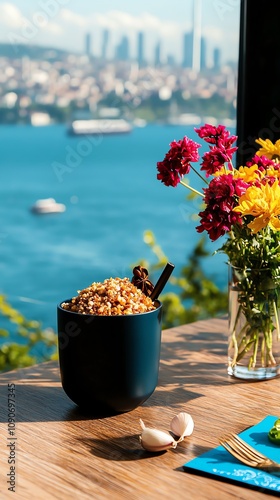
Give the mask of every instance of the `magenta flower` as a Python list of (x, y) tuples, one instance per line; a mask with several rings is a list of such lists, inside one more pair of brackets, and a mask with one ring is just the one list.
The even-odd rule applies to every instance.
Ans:
[(223, 167), (226, 162), (228, 162), (228, 158), (227, 154), (223, 152), (220, 148), (214, 146), (210, 150), (210, 151), (205, 153), (202, 158), (201, 169), (201, 170), (206, 172), (205, 174), (207, 178), (211, 175), (213, 175)]
[(179, 172), (179, 171), (181, 167), (181, 163), (179, 160), (173, 159), (175, 160), (170, 160), (166, 158), (161, 162), (157, 162), (157, 168), (159, 173), (157, 175), (157, 179), (164, 183), (167, 186), (171, 186), (176, 187), (178, 183), (179, 183), (181, 178)]
[(231, 174), (225, 174), (213, 179), (210, 183), (208, 187), (204, 189), (204, 201), (206, 205), (206, 209), (198, 214), (201, 218), (200, 225), (196, 228), (199, 233), (207, 231), (211, 240), (214, 241), (227, 232), (229, 232), (234, 224), (242, 224), (242, 219), (239, 213), (233, 211), (233, 209), (237, 204), (237, 198), (241, 196), (246, 190), (249, 185), (241, 179), (234, 179)]
[(199, 127), (201, 128), (194, 128), (195, 131), (201, 139), (203, 139), (208, 143), (212, 144), (217, 145), (218, 141), (219, 138), (224, 134), (226, 130), (224, 126), (220, 125), (217, 127), (214, 126), (209, 124), (204, 124), (206, 125)]
[(251, 167), (249, 166), (257, 165), (261, 171), (265, 170), (268, 166), (274, 166), (275, 168), (275, 164), (273, 160), (271, 160), (265, 156), (263, 155), (261, 156), (255, 155), (251, 160), (246, 162), (246, 166)]
[(230, 134), (223, 125), (214, 126), (209, 124), (205, 124), (205, 125), (199, 128), (194, 129), (197, 134), (206, 142), (227, 149), (237, 140), (237, 136), (230, 136)]
[(169, 151), (167, 153), (163, 161), (157, 163), (157, 167), (158, 171), (157, 178), (167, 186), (171, 186), (176, 187), (183, 176), (189, 173), (191, 167), (190, 162), (197, 162), (199, 158), (198, 150), (201, 146), (190, 139), (185, 137), (181, 140), (171, 142)]
[(239, 148), (235, 147), (232, 147), (232, 144), (236, 141), (237, 137), (238, 136), (230, 136), (228, 137), (224, 137), (223, 139), (219, 139), (218, 142), (218, 147), (222, 149), (227, 155), (229, 160), (227, 161), (231, 160), (234, 153)]
[[(206, 171), (206, 178), (214, 174), (222, 168), (227, 163), (231, 162), (233, 154), (237, 149), (237, 147), (232, 147), (237, 138), (236, 136), (231, 136), (224, 126), (220, 125), (217, 127), (207, 124), (195, 130), (200, 137), (210, 144), (211, 144), (209, 152), (205, 153), (203, 157), (203, 161), (201, 166), (201, 170)], [(232, 164), (229, 165), (229, 170), (232, 170)]]

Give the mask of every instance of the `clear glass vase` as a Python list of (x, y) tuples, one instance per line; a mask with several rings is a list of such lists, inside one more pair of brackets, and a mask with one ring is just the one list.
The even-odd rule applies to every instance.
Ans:
[(229, 264), (229, 335), (228, 358), (228, 374), (238, 378), (250, 380), (259, 380), (272, 378), (280, 375), (280, 334), (279, 317), (280, 295), (280, 269), (245, 269), (237, 268)]

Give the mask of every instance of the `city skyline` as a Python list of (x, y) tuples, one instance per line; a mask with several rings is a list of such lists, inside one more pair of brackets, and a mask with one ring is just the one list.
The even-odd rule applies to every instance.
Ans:
[[(197, 14), (194, 13), (194, 27), (193, 31), (183, 34), (182, 44), (183, 48), (183, 56), (181, 61), (175, 61), (171, 54), (166, 61), (163, 61), (161, 55), (161, 40), (158, 40), (153, 52), (153, 59), (150, 65), (157, 67), (166, 65), (192, 69), (197, 73), (207, 69), (206, 64), (207, 42), (201, 35), (199, 24), (197, 21)], [(145, 34), (141, 32), (136, 33), (137, 41), (137, 52), (134, 57), (131, 54), (130, 42), (127, 36), (123, 35), (119, 42), (114, 48), (114, 54), (112, 58), (108, 58), (107, 50), (110, 39), (110, 30), (104, 29), (102, 36), (102, 46), (100, 56), (101, 60), (114, 62), (121, 61), (137, 61), (140, 68), (148, 65), (145, 55)], [(213, 52), (213, 64), (208, 69), (213, 69), (217, 71), (221, 70), (221, 49), (215, 48)], [(84, 54), (91, 58), (92, 57), (91, 34), (86, 32), (84, 40)]]
[[(207, 43), (207, 66), (213, 66), (213, 55), (216, 48), (221, 49), (221, 62), (237, 61), (238, 53), (239, 23), (239, 1), (224, 2), (196, 0), (193, 11), (193, 0), (186, 1), (183, 5), (177, 0), (172, 1), (172, 13), (169, 2), (163, 3), (156, 0), (151, 4), (146, 0), (142, 0), (140, 8), (125, 0), (119, 0), (117, 11), (113, 2), (109, 0), (102, 1), (102, 5), (94, 6), (87, 0), (80, 1), (79, 5), (70, 0), (31, 0), (23, 6), (19, 0), (5, 2), (0, 0), (0, 41), (6, 43), (28, 43), (81, 52), (85, 51), (85, 34), (90, 34), (93, 55), (97, 56), (101, 55), (105, 44), (108, 57), (113, 57), (113, 51), (124, 35), (128, 38), (132, 57), (137, 58), (138, 44), (138, 33), (143, 32), (145, 39), (145, 44), (142, 48), (143, 56), (149, 62), (154, 60), (155, 49), (160, 40), (162, 60), (173, 57), (179, 65), (183, 60), (183, 38), (184, 34), (193, 30), (193, 18), (201, 18), (201, 35), (196, 28), (193, 49), (196, 53), (196, 62), (200, 49), (198, 40), (201, 36)], [(106, 29), (110, 36), (110, 40), (104, 41), (104, 33)]]

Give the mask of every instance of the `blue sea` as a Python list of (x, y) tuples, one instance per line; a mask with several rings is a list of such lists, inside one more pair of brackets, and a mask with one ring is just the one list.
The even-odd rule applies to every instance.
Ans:
[[(131, 134), (84, 137), (68, 136), (65, 124), (42, 127), (1, 125), (0, 130), (0, 214), (1, 218), (0, 235), (0, 293), (5, 294), (9, 302), (29, 319), (41, 320), (43, 326), (56, 328), (56, 304), (75, 295), (78, 290), (87, 286), (94, 281), (101, 281), (110, 276), (131, 276), (131, 268), (144, 258), (153, 264), (157, 260), (143, 240), (144, 230), (152, 230), (158, 243), (175, 267), (174, 275), (178, 275), (199, 236), (195, 229), (198, 222), (194, 215), (199, 211), (201, 199), (186, 201), (187, 190), (179, 185), (175, 188), (165, 186), (156, 179), (156, 163), (163, 158), (172, 140), (181, 138), (186, 135), (198, 140), (191, 126), (148, 125), (142, 128), (134, 128)], [(66, 211), (60, 214), (34, 215), (29, 208), (39, 199), (50, 197), (66, 205)], [(223, 288), (226, 283), (225, 255), (217, 255), (204, 261), (210, 276)], [(214, 244), (209, 241), (208, 249), (212, 252), (221, 245), (220, 241)], [(192, 174), (191, 183), (201, 190), (201, 183)], [(153, 275), (153, 282), (159, 275)]]

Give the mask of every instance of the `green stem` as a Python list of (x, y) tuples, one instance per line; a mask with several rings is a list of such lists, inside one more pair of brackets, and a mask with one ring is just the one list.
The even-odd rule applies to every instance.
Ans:
[(195, 172), (202, 181), (208, 185), (209, 185), (209, 184), (205, 178), (191, 165), (190, 164), (191, 169)]
[(252, 359), (251, 366), (249, 367), (255, 368), (257, 361), (257, 356), (259, 341), (259, 336), (257, 332), (255, 339), (254, 344), (254, 346)]
[[(231, 341), (233, 345), (234, 351), (233, 360), (232, 358), (231, 365), (232, 367), (236, 365), (236, 363), (238, 355), (239, 348), (238, 347), (238, 343), (236, 337), (236, 330), (238, 321), (240, 316), (241, 310), (241, 306), (239, 305), (237, 314), (236, 315), (235, 321), (233, 329), (231, 336)], [(230, 347), (231, 349), (231, 344)]]
[(196, 194), (202, 197), (205, 196), (202, 193), (193, 188), (189, 185), (183, 181), (181, 179), (180, 184), (181, 184), (185, 187), (189, 189)]
[(265, 363), (267, 363), (267, 360), (265, 360), (265, 355), (266, 339), (264, 334), (261, 344), (261, 366), (265, 366)]
[[(249, 326), (249, 324), (247, 320), (246, 322), (243, 326), (239, 331), (237, 338), (238, 343), (240, 346), (243, 342), (244, 344), (244, 337), (246, 340), (247, 335), (247, 331)], [(251, 339), (251, 336), (250, 337)]]
[(233, 358), (231, 362), (231, 366), (234, 367), (236, 365), (238, 354), (238, 344), (236, 338), (235, 331), (234, 331), (231, 336), (231, 340), (234, 350), (234, 354)]
[(275, 301), (273, 301), (273, 307), (275, 318), (277, 334), (277, 341), (280, 341), (280, 330), (278, 314), (277, 307)]

